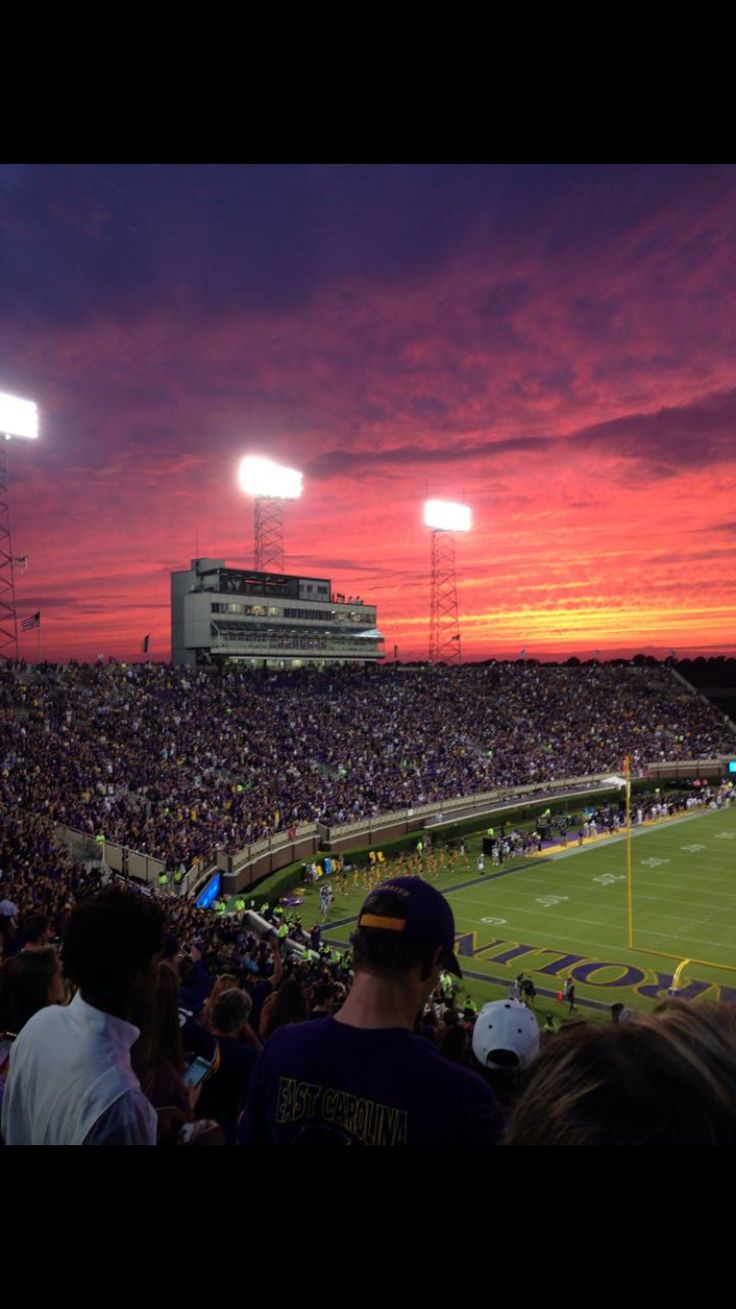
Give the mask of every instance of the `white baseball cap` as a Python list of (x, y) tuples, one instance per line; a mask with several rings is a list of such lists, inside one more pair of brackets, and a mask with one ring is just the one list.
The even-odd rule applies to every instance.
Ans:
[(539, 1026), (535, 1015), (528, 1007), (519, 1001), (510, 999), (491, 1002), (483, 1007), (475, 1023), (472, 1040), (473, 1053), (480, 1064), (491, 1069), (527, 1068), (537, 1056), (540, 1046)]

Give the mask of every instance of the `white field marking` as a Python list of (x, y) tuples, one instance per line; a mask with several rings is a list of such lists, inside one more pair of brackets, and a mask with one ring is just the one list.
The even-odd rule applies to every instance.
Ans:
[[(692, 876), (693, 871), (697, 871), (698, 876), (707, 876), (713, 873), (717, 876), (722, 872), (725, 876), (728, 869), (732, 867), (732, 861), (727, 857), (720, 856), (711, 850), (708, 854), (701, 853), (686, 861), (676, 860), (674, 871), (685, 876)], [(723, 846), (718, 849), (725, 851), (727, 847)]]
[[(715, 899), (729, 898), (736, 902), (736, 892), (718, 890), (710, 901), (694, 901), (690, 894), (686, 895), (686, 903), (680, 907), (688, 909), (695, 908), (702, 908), (714, 915), (724, 911), (731, 912), (735, 906), (716, 905)], [(665, 881), (657, 883), (657, 895), (648, 895), (634, 886), (634, 895), (635, 903), (650, 902), (654, 905), (661, 905), (661, 899), (663, 892), (675, 895), (689, 890), (688, 886), (682, 886), (670, 881)], [(660, 914), (665, 918), (679, 918), (677, 914), (672, 915), (663, 909)], [(668, 878), (673, 875), (668, 872)], [(699, 922), (698, 918), (692, 922)]]
[(736, 839), (736, 832), (730, 831), (726, 831), (715, 834), (715, 839), (732, 840)]
[[(699, 879), (697, 887), (693, 887), (686, 874), (682, 874), (683, 882), (672, 881), (673, 876), (677, 878), (677, 870), (671, 867), (661, 881), (656, 881), (656, 896), (647, 896), (647, 890), (654, 889), (652, 882), (634, 879), (634, 893), (637, 900), (654, 899), (661, 903), (663, 891), (687, 899), (687, 906), (709, 909), (714, 909), (714, 902), (726, 899), (736, 900), (736, 891), (722, 890), (721, 882)], [(499, 907), (520, 907), (529, 901), (529, 892), (537, 888), (525, 886), (509, 887), (494, 898)], [(574, 892), (576, 903), (595, 909), (600, 903), (597, 898), (592, 901), (587, 898), (594, 888), (587, 881), (548, 891), (549, 895), (561, 895), (563, 890)], [(489, 900), (466, 896), (463, 907), (471, 905), (481, 909), (489, 907)], [(692, 900), (692, 892), (708, 893), (712, 886), (713, 900), (706, 902)]]
[[(566, 913), (560, 916), (560, 922), (565, 923), (565, 930), (567, 935), (567, 927), (572, 924), (605, 928), (616, 931), (618, 926), (609, 920), (604, 922), (583, 917), (578, 914)], [(684, 924), (686, 929), (691, 927), (696, 928), (703, 927), (702, 919), (693, 920), (684, 918), (679, 915), (669, 915), (657, 914), (657, 922), (661, 922), (665, 918), (671, 917), (679, 924)], [(518, 909), (514, 913), (538, 915), (538, 909)], [(463, 920), (462, 916), (458, 916), (455, 921), (477, 921), (471, 919)]]
[(691, 853), (696, 853), (701, 852), (707, 849), (707, 845), (694, 843), (680, 847), (681, 851)]
[[(611, 929), (617, 927), (609, 921), (603, 922), (586, 918), (582, 918), (573, 915), (569, 918), (565, 917), (561, 921), (595, 927)], [(477, 918), (467, 918), (462, 915), (455, 915), (456, 927), (458, 922), (464, 922), (473, 923), (477, 922)], [(529, 914), (534, 914), (538, 922), (538, 909), (523, 909), (515, 910), (515, 912)]]
[(713, 880), (717, 882), (721, 878), (725, 881), (733, 881), (733, 861), (728, 859), (724, 860), (719, 860), (710, 855), (706, 858), (701, 856), (688, 867), (683, 867), (678, 861), (670, 870), (672, 875), (692, 879), (694, 874), (700, 880)]
[[(596, 950), (604, 949), (609, 950), (622, 949), (621, 938), (616, 928), (612, 928), (612, 924), (592, 922), (591, 919), (572, 918), (566, 920), (566, 924), (582, 923), (587, 927), (600, 927), (605, 929), (600, 940), (592, 940), (590, 935), (586, 932), (578, 938), (572, 930), (568, 936), (568, 944), (572, 950), (577, 945), (589, 957)], [(559, 937), (557, 928), (550, 932), (540, 927), (536, 933), (536, 941), (538, 945), (545, 946), (545, 942), (549, 942), (549, 948), (559, 950)], [(723, 941), (706, 941), (694, 936), (688, 936), (688, 940), (707, 946), (712, 950), (723, 950)], [(680, 940), (682, 933), (674, 932), (657, 932), (652, 928), (648, 935), (659, 936), (664, 940)], [(646, 946), (635, 945), (633, 954), (647, 954)], [(642, 928), (642, 932), (647, 933), (647, 928)], [(718, 967), (718, 963), (713, 964)]]
[[(685, 917), (680, 914), (672, 914), (657, 912), (656, 922), (672, 921), (685, 926), (685, 930), (692, 928), (700, 928), (704, 925), (703, 918), (694, 919)], [(562, 919), (566, 926), (570, 923), (579, 923), (592, 926), (612, 928), (616, 930), (616, 925), (610, 922), (603, 922), (582, 917), (573, 913), (569, 914), (565, 913)], [(471, 924), (477, 922), (478, 918), (472, 918), (461, 913), (456, 913), (455, 918), (456, 924), (466, 922)], [(514, 914), (538, 914), (538, 910), (534, 909), (515, 907)]]
[[(520, 876), (527, 885), (531, 884), (538, 885), (543, 883), (549, 879), (551, 873), (539, 866), (538, 871), (532, 865), (518, 870), (519, 877), (514, 875), (503, 880), (503, 884), (507, 886), (512, 883), (518, 881)], [(725, 855), (725, 847), (721, 847), (724, 852), (721, 856), (717, 848), (711, 849), (707, 863), (718, 867), (722, 860), (724, 868), (729, 866), (726, 861), (730, 858)], [(548, 862), (553, 862), (568, 856), (565, 854), (549, 856)], [(595, 851), (589, 849), (586, 853), (595, 855)], [(611, 842), (610, 845), (623, 843), (621, 842)]]
[(661, 909), (661, 900), (657, 897), (640, 897), (640, 900), (653, 907), (648, 909), (643, 907), (639, 910), (640, 914), (656, 914), (657, 918), (668, 919), (678, 919), (702, 925), (705, 922), (710, 921), (719, 915), (736, 912), (736, 906), (725, 907), (721, 905), (707, 904), (699, 904), (693, 907), (690, 902), (682, 907), (686, 910), (696, 907), (705, 911), (698, 919), (687, 918), (681, 913), (669, 913)]
[[(465, 917), (470, 921), (471, 906), (476, 909), (486, 909), (490, 906), (486, 902), (474, 900), (465, 902), (462, 907), (458, 906), (455, 912), (456, 919)], [(523, 903), (498, 902), (497, 906), (499, 910), (503, 908), (514, 913), (532, 913), (537, 911), (528, 907), (530, 898), (524, 897)], [(601, 899), (597, 897), (591, 900), (584, 896), (576, 893), (574, 897), (574, 902), (577, 908), (584, 910), (589, 909), (595, 911), (599, 910), (602, 903)], [(699, 907), (712, 911), (716, 908), (713, 901)], [(651, 897), (638, 896), (637, 899), (653, 898), (654, 903), (661, 904), (661, 896)], [(535, 897), (535, 903), (541, 901), (546, 897)], [(683, 909), (689, 909), (691, 901), (683, 906)], [(686, 919), (697, 923), (701, 920)], [(480, 914), (476, 913), (473, 917), (480, 918)], [(557, 896), (558, 901), (565, 898), (561, 896)], [(673, 915), (678, 918), (683, 915)], [(623, 891), (622, 886), (619, 891)]]
[[(687, 883), (664, 881), (657, 884), (658, 899), (663, 891), (682, 896), (689, 890)], [(722, 890), (717, 883), (707, 884), (700, 883), (694, 891), (708, 894), (710, 884), (713, 886), (713, 896), (717, 899), (736, 899), (736, 892)], [(711, 907), (710, 901), (707, 903), (693, 900), (689, 894), (685, 896), (694, 907)], [(636, 898), (653, 898), (646, 896), (645, 892), (639, 889), (635, 882), (634, 893)], [(670, 870), (666, 876), (670, 879), (674, 870)]]
[[(615, 927), (610, 920), (605, 922), (561, 913), (558, 920), (565, 923), (565, 939), (571, 949), (577, 946), (588, 956), (594, 956), (596, 952), (611, 951), (622, 947), (608, 939), (603, 942), (592, 939), (590, 932), (579, 938), (570, 929), (577, 926), (602, 928), (607, 938)], [(651, 834), (660, 827), (669, 827), (707, 817), (713, 818), (712, 811), (700, 810), (677, 819), (664, 820), (647, 828), (637, 828), (632, 831), (632, 838)], [(523, 875), (523, 888), (527, 891), (537, 886), (548, 884), (548, 873), (540, 867), (537, 876), (534, 871), (534, 864), (519, 870)], [(586, 847), (572, 846), (558, 854), (547, 856), (547, 861), (554, 861), (584, 852), (589, 853), (599, 847), (590, 844)], [(543, 930), (539, 932), (540, 949), (558, 950), (559, 942), (551, 931), (548, 935)], [(718, 882), (712, 882), (699, 875), (699, 886), (703, 889), (708, 885), (714, 885), (716, 896), (736, 899), (736, 893), (724, 891)], [(688, 923), (688, 927), (702, 927), (702, 920), (683, 919), (679, 916), (664, 914), (660, 908), (656, 920), (661, 923), (672, 917), (681, 923)], [(503, 879), (504, 896), (522, 894), (522, 889), (511, 886), (519, 880), (515, 877)], [(605, 850), (608, 846), (622, 843), (626, 838), (625, 830), (618, 836), (600, 841), (600, 848)], [(637, 892), (640, 899), (650, 899), (661, 905), (662, 891), (668, 889), (668, 883), (657, 882), (658, 896), (646, 897)], [(689, 937), (693, 942), (698, 942), (713, 950), (721, 950), (725, 943), (706, 941), (701, 938)], [(664, 939), (678, 939), (686, 933), (657, 932), (652, 929), (651, 935)], [(538, 910), (520, 906), (514, 906), (514, 914), (538, 914)], [(721, 862), (712, 857), (708, 862), (711, 867), (719, 867)], [(677, 876), (677, 870), (671, 867), (667, 877)], [(487, 902), (472, 901), (481, 908), (487, 907)], [(474, 920), (458, 914), (466, 922), (472, 926)], [(712, 911), (713, 904), (699, 905)], [(683, 871), (683, 882), (688, 879), (688, 875)], [(681, 890), (681, 886), (675, 885), (671, 890)], [(728, 865), (724, 862), (722, 866), (725, 874)], [(713, 962), (712, 967), (717, 970), (718, 965)], [(545, 935), (549, 944), (543, 944)], [(557, 921), (558, 915), (552, 915)]]
[[(660, 903), (664, 892), (675, 897), (675, 902), (686, 901), (689, 907), (713, 910), (726, 899), (736, 901), (736, 892), (723, 890), (717, 882), (707, 883), (700, 881), (694, 888), (690, 882), (671, 881), (675, 870), (671, 869), (656, 886), (648, 881), (638, 883), (634, 878), (634, 901), (647, 900), (655, 900)], [(693, 899), (694, 894), (707, 894), (710, 898), (706, 901)]]
[(665, 864), (669, 864), (670, 860), (665, 858), (651, 857), (648, 859), (640, 860), (640, 865), (652, 868), (655, 868)]
[(599, 883), (602, 885), (609, 885), (619, 881), (626, 881), (626, 874), (613, 874), (607, 873), (590, 879), (594, 882)]
[(548, 896), (538, 897), (536, 899), (536, 903), (540, 904), (547, 908), (554, 906), (558, 904), (569, 900), (569, 896), (546, 895)]
[[(650, 910), (644, 910), (640, 911), (640, 918), (644, 918), (648, 914), (653, 914), (655, 918), (656, 922), (669, 921), (687, 925), (686, 926), (698, 928), (703, 926), (705, 921), (709, 921), (709, 916), (695, 918), (689, 917), (682, 913), (674, 913), (664, 912), (658, 907), (656, 911)], [(657, 899), (654, 903), (658, 906), (661, 903)]]
[[(676, 818), (663, 819), (649, 825), (632, 827), (631, 834), (632, 840), (683, 824), (714, 816), (714, 811), (704, 809)], [(600, 838), (600, 842), (580, 847), (576, 845), (554, 854), (547, 855), (546, 860), (551, 861), (556, 861), (598, 849), (605, 849), (626, 841), (626, 829), (619, 829), (619, 834), (611, 837)]]
[(677, 924), (679, 929), (685, 930), (702, 929), (710, 919), (706, 918), (691, 919), (681, 914), (672, 914), (649, 910), (642, 910), (638, 919), (634, 924), (644, 930), (644, 925), (650, 918), (657, 924), (668, 923)]
[[(509, 904), (507, 900), (501, 901), (500, 899), (496, 902), (499, 909), (503, 908), (513, 912), (525, 911), (532, 912), (532, 910), (526, 910), (525, 906), (529, 904), (530, 898), (527, 894), (520, 903)], [(600, 908), (601, 902), (599, 898), (589, 900), (579, 895), (575, 892), (575, 903), (584, 908), (589, 908), (595, 910)], [(455, 911), (455, 917), (461, 916), (469, 905), (482, 909), (490, 907), (487, 901), (469, 900)], [(556, 892), (550, 892), (550, 896), (565, 900), (566, 897)], [(535, 900), (547, 898), (548, 897), (535, 897)]]
[[(685, 941), (688, 950), (692, 944), (697, 944), (706, 946), (709, 950), (720, 950), (724, 948), (724, 942), (715, 942), (692, 936), (683, 932), (671, 932), (667, 933), (659, 932), (653, 929), (642, 929), (649, 936), (666, 940), (674, 940)], [(710, 961), (716, 968), (718, 965), (715, 961)]]
[(503, 918), (488, 917), (484, 917), (480, 919), (481, 923), (489, 925), (505, 925), (507, 922), (507, 920)]
[[(724, 911), (722, 906), (702, 906), (708, 911), (701, 915), (698, 920), (691, 923), (695, 928), (701, 930), (711, 924), (718, 924), (730, 935), (732, 929), (730, 924), (724, 923), (723, 918)], [(652, 909), (642, 910), (641, 918), (645, 923), (650, 916), (658, 923), (662, 920), (673, 918), (677, 919), (680, 915), (671, 915)], [(684, 922), (690, 922), (691, 920), (680, 918)]]

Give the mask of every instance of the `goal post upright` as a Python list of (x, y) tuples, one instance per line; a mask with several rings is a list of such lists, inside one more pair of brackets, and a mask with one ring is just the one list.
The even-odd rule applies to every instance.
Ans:
[(633, 949), (633, 883), (632, 860), (631, 811), (631, 765), (630, 756), (626, 756), (624, 761), (625, 793), (626, 849), (627, 883), (628, 948)]

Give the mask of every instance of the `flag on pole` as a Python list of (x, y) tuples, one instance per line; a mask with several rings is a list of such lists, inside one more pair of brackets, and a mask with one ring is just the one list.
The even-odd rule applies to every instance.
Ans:
[(21, 631), (29, 631), (40, 627), (41, 621), (40, 611), (37, 611), (36, 613), (22, 621), (21, 626)]
[(143, 653), (149, 653), (151, 634), (149, 634), (143, 637), (143, 643), (142, 647)]
[(523, 658), (527, 655), (527, 651), (525, 647), (519, 651), (518, 658)]

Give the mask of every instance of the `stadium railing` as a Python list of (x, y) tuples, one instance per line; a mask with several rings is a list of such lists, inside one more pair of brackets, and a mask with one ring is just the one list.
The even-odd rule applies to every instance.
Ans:
[(726, 759), (710, 760), (698, 759), (700, 760), (683, 760), (672, 762), (664, 761), (646, 766), (645, 773), (648, 780), (676, 780), (695, 777), (714, 779), (724, 774)]
[[(243, 891), (266, 876), (293, 863), (309, 860), (322, 849), (341, 854), (366, 846), (376, 846), (402, 836), (452, 825), (469, 818), (499, 817), (504, 812), (518, 808), (521, 801), (564, 800), (582, 799), (606, 789), (604, 773), (515, 786), (403, 809), (344, 824), (307, 823), (298, 825), (293, 836), (282, 831), (233, 852), (213, 852), (212, 860), (190, 868), (178, 889), (181, 894), (193, 894), (216, 870), (223, 873), (223, 889), (227, 895)], [(75, 859), (99, 859), (103, 857), (112, 869), (155, 885), (166, 864), (150, 856), (112, 843), (97, 843), (94, 836), (57, 824), (57, 834), (66, 844)], [(715, 776), (724, 768), (722, 759), (710, 759), (646, 765), (639, 775), (646, 778), (680, 778), (694, 775)]]
[(223, 886), (227, 895), (242, 892), (266, 876), (288, 865), (311, 857), (321, 849), (340, 854), (368, 846), (378, 846), (393, 839), (441, 825), (449, 825), (471, 816), (480, 820), (518, 807), (521, 801), (577, 799), (612, 789), (605, 782), (605, 773), (553, 782), (526, 784), (404, 809), (340, 825), (306, 824), (297, 829), (297, 839), (292, 843), (284, 832), (254, 844), (232, 855), (218, 854), (218, 865), (223, 873)]
[(94, 835), (60, 824), (55, 824), (56, 838), (66, 846), (72, 859), (79, 862), (102, 860), (102, 846), (96, 842)]

